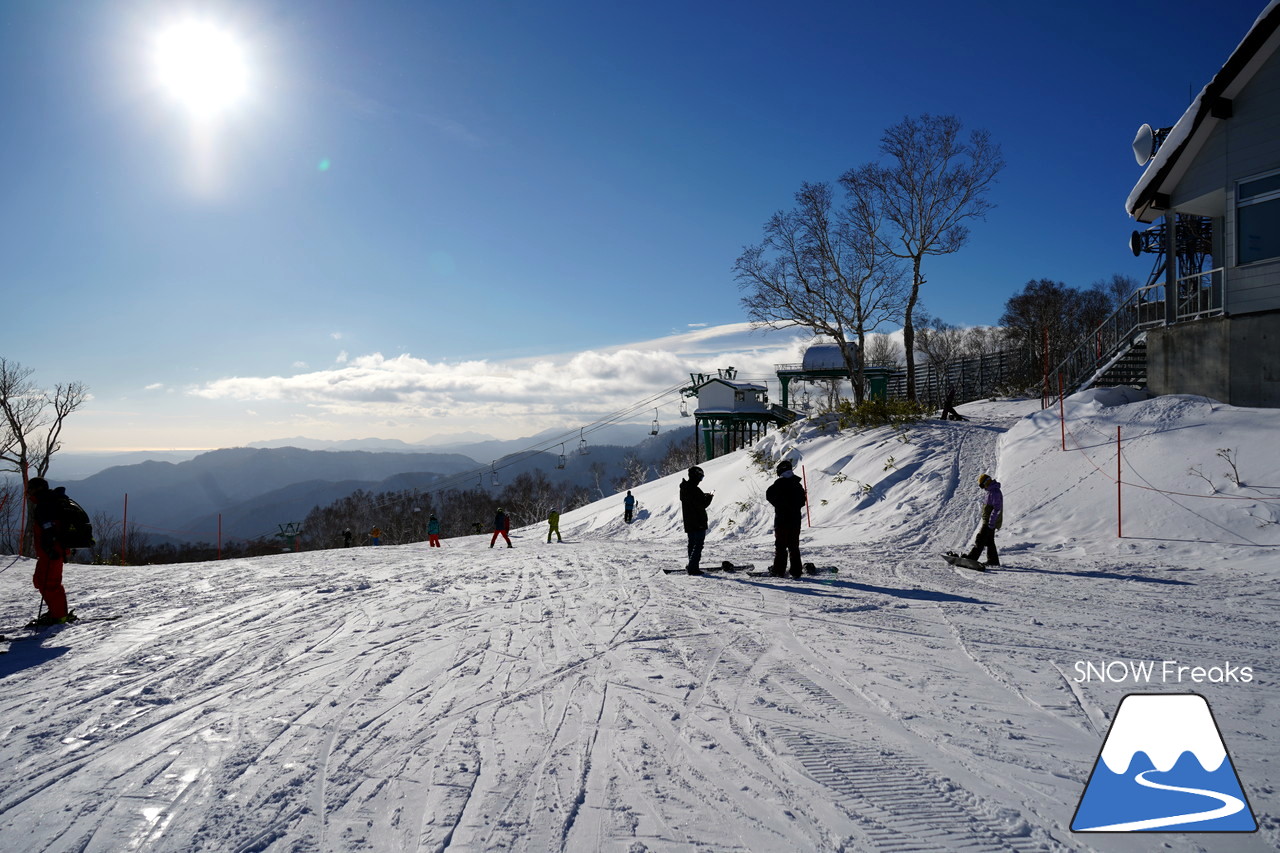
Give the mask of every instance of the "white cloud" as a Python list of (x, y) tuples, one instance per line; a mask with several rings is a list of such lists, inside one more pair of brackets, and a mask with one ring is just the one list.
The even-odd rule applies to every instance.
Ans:
[(295, 369), (306, 369), (308, 366), (307, 362), (303, 361), (295, 361), (291, 366)]
[(156, 382), (148, 385), (144, 387), (144, 390), (149, 391), (160, 391), (165, 389), (165, 384), (160, 382)]
[(346, 363), (349, 357), (348, 353), (345, 349), (340, 351), (335, 359), (335, 363), (342, 364)]
[(672, 388), (671, 403), (679, 399), (673, 391), (689, 381), (690, 372), (710, 372), (723, 367), (737, 367), (741, 379), (772, 380), (775, 363), (796, 362), (811, 336), (802, 330), (754, 330), (748, 322), (703, 328), (662, 338), (577, 353), (501, 361), (434, 362), (405, 353), (390, 358), (379, 353), (349, 357), (344, 351), (336, 367), (284, 376), (230, 377), (203, 384), (190, 393), (209, 400), (271, 401), (302, 406), (332, 416), (471, 419), (518, 418), (540, 424), (588, 420), (625, 409), (650, 396)]

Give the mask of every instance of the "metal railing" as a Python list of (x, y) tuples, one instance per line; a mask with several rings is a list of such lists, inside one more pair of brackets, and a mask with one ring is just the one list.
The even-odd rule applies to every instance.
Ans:
[(1161, 283), (1139, 288), (1088, 337), (1077, 346), (1057, 367), (1050, 375), (1061, 374), (1067, 388), (1072, 392), (1090, 383), (1148, 330), (1166, 324), (1165, 286)]
[(1177, 279), (1178, 304), (1176, 310), (1176, 322), (1181, 322), (1221, 315), (1223, 311), (1223, 298), (1224, 269), (1220, 267)]

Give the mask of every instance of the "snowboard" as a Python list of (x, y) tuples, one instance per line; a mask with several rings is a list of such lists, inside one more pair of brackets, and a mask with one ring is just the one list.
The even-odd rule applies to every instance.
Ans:
[[(813, 562), (803, 563), (804, 573), (803, 577), (833, 574), (838, 573), (838, 568), (834, 566), (816, 566)], [(770, 577), (789, 578), (791, 574), (777, 575), (779, 576), (772, 575), (769, 570), (748, 572), (749, 576), (760, 577)]]
[[(715, 572), (745, 572), (749, 573), (754, 568), (754, 564), (734, 564), (728, 561), (724, 561), (718, 565), (709, 565), (701, 566), (702, 573)], [(687, 570), (683, 568), (663, 568), (664, 573), (686, 574)]]
[(988, 571), (987, 567), (977, 561), (953, 552), (947, 552), (943, 556), (946, 561), (953, 566), (955, 566), (983, 572)]

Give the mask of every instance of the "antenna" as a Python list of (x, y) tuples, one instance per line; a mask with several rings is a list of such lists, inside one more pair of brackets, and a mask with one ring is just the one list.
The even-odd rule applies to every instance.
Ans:
[(1132, 144), (1133, 151), (1137, 165), (1144, 166), (1149, 162), (1158, 150), (1173, 127), (1154, 129), (1148, 124), (1144, 123), (1139, 127)]

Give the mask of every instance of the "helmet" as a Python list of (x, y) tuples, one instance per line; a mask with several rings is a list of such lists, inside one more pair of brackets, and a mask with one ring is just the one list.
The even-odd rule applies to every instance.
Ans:
[(980, 488), (985, 488), (993, 480), (988, 474), (984, 473), (979, 475), (977, 482)]
[(778, 475), (782, 475), (783, 473), (793, 471), (793, 464), (788, 460), (783, 460), (778, 463), (776, 471)]
[(42, 492), (49, 489), (49, 484), (43, 477), (33, 477), (28, 480), (28, 492)]
[(694, 465), (689, 468), (687, 473), (690, 479), (695, 481), (703, 479), (704, 473), (700, 467)]

